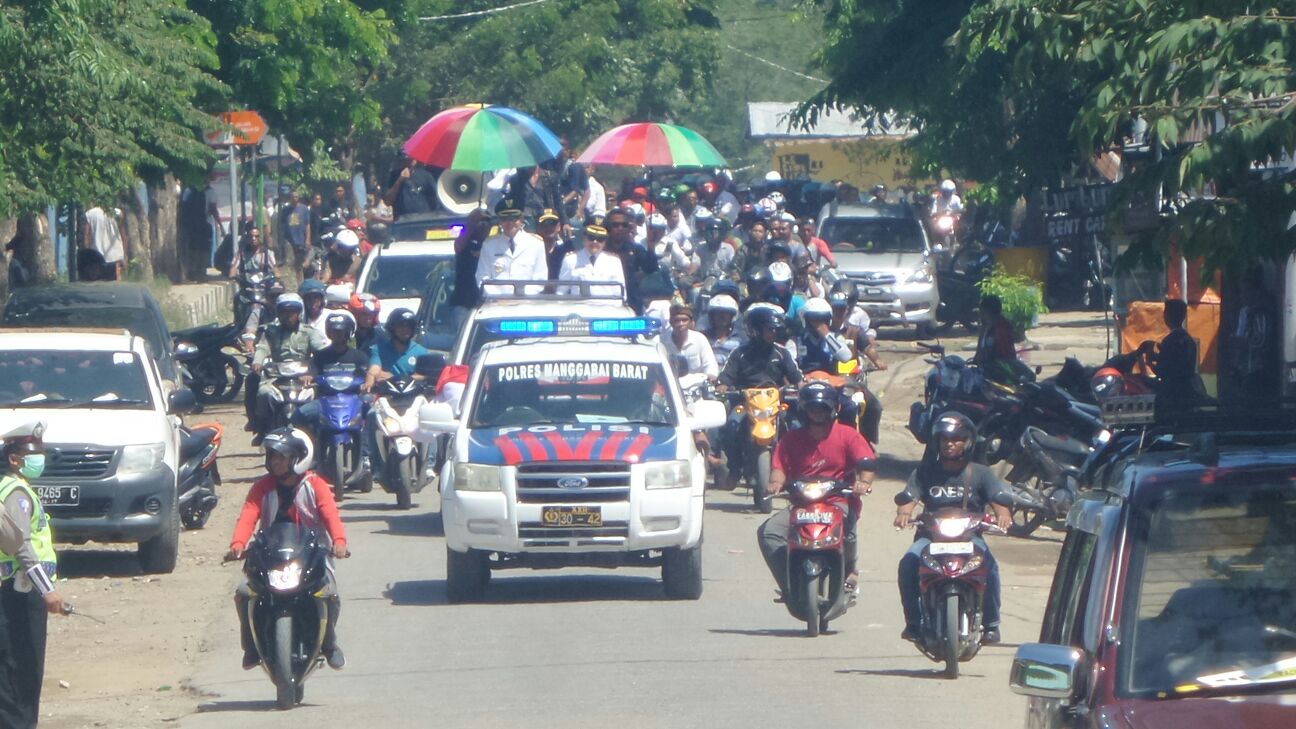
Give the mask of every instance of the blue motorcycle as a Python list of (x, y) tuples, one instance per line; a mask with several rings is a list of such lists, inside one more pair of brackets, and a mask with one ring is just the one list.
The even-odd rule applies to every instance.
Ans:
[(362, 464), (362, 436), (364, 425), (364, 402), (360, 389), (364, 381), (363, 375), (351, 366), (339, 363), (326, 368), (319, 379), (317, 400), (321, 406), (316, 431), (319, 471), (333, 486), (335, 500), (340, 501), (347, 486), (354, 486), (363, 493), (372, 490), (372, 476), (364, 471)]

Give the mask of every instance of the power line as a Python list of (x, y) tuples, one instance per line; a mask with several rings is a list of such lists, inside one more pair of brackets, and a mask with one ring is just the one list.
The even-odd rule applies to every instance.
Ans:
[(437, 16), (420, 17), (419, 20), (424, 22), (478, 17), (501, 13), (530, 6), (541, 4), (550, 0), (528, 0), (516, 4), (490, 9)]
[(783, 71), (797, 76), (801, 78), (819, 83), (827, 84), (828, 81), (791, 69), (764, 58), (738, 48), (725, 42), (725, 47), (733, 51), (770, 66)]

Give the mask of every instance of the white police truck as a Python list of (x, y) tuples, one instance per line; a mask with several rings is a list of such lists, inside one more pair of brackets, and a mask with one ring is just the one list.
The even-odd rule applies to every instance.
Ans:
[(492, 333), (504, 337), (485, 345), (477, 356), (458, 414), (446, 403), (431, 403), (420, 411), (420, 439), (430, 440), (443, 433), (452, 433), (450, 452), (441, 473), (442, 511), (447, 547), (447, 592), (452, 603), (480, 599), (494, 570), (513, 568), (660, 566), (667, 597), (695, 600), (702, 592), (701, 547), (705, 469), (704, 456), (695, 446), (693, 432), (720, 426), (726, 417), (721, 403), (703, 400), (687, 408), (664, 348), (643, 336), (653, 333), (658, 323), (642, 319), (589, 319), (584, 333), (572, 334), (572, 323), (551, 318), (491, 321)]

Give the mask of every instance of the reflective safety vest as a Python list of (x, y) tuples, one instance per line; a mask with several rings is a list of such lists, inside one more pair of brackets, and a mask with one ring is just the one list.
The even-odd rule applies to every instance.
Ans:
[[(52, 529), (40, 499), (26, 481), (12, 475), (0, 476), (0, 505), (17, 489), (25, 491), (32, 504), (32, 510), (30, 528), (30, 540), (38, 558), (50, 579), (54, 579), (57, 567), (57, 557), (53, 545)], [(11, 578), (21, 569), (17, 556), (0, 552), (0, 581)]]

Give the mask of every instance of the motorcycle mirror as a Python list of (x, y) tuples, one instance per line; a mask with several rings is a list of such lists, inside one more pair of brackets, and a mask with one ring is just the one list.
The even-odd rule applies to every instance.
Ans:
[(1035, 374), (1038, 375), (1042, 374), (1043, 370), (1043, 366), (1036, 366), (1034, 369)]
[(177, 342), (174, 347), (174, 355), (177, 360), (184, 361), (192, 359), (199, 354), (199, 348), (194, 344), (187, 342)]

